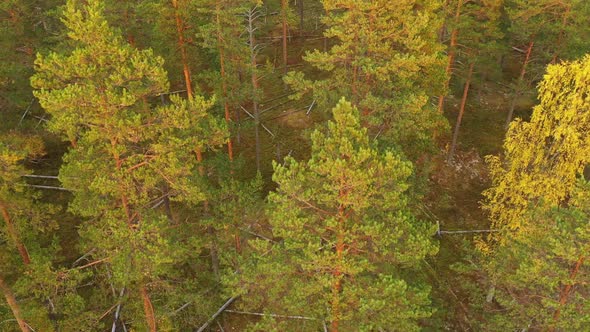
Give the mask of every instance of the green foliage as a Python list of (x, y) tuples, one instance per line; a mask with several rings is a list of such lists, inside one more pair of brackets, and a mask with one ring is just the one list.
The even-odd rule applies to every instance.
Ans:
[[(361, 129), (358, 111), (349, 103), (343, 100), (333, 109), (334, 121), (329, 122), (327, 131), (316, 130), (312, 135), (312, 158), (307, 162), (299, 162), (287, 157), (284, 165), (275, 164), (274, 180), (278, 185), (277, 191), (269, 194), (269, 217), (274, 236), (279, 242), (274, 244), (264, 240), (250, 241), (256, 250), (255, 268), (244, 272), (240, 287), (248, 291), (243, 300), (251, 305), (264, 303), (266, 310), (279, 314), (301, 315), (315, 318), (313, 324), (319, 328), (323, 321), (339, 323), (342, 330), (375, 330), (380, 329), (405, 331), (418, 330), (417, 320), (430, 315), (427, 286), (404, 279), (401, 271), (414, 270), (425, 256), (436, 252), (437, 248), (430, 238), (434, 230), (432, 226), (415, 219), (407, 210), (407, 180), (412, 171), (411, 165), (392, 152), (381, 154), (370, 144), (366, 129)], [(275, 325), (275, 329), (283, 329), (284, 325)]]
[(574, 59), (583, 55), (588, 51), (588, 41), (584, 40), (590, 31), (585, 21), (589, 13), (590, 6), (586, 0), (569, 0), (565, 1), (557, 0), (506, 0), (506, 11), (510, 20), (509, 35), (513, 42), (521, 45), (526, 44), (532, 40), (535, 41), (536, 54), (542, 59), (540, 70), (555, 55), (565, 59)]
[(526, 76), (524, 80), (519, 78), (512, 84), (517, 95), (525, 91), (531, 92), (536, 82), (540, 81), (548, 63), (556, 64), (558, 60), (574, 60), (580, 58), (590, 50), (589, 38), (590, 30), (585, 21), (590, 14), (590, 2), (582, 0), (569, 0), (565, 1), (557, 0), (506, 0), (505, 10), (508, 16), (509, 24), (507, 36), (510, 44), (521, 49), (521, 57), (525, 57), (526, 51), (530, 44), (533, 43), (531, 56), (533, 60), (526, 64)]
[[(226, 330), (305, 331), (527, 330), (590, 330), (587, 254), (590, 184), (581, 179), (588, 166), (590, 57), (567, 63), (588, 51), (590, 2), (583, 0), (267, 0), (4, 0), (0, 4), (0, 272), (5, 294), (13, 294), (26, 322), (37, 331), (100, 331), (112, 329), (147, 330), (152, 305), (158, 331), (186, 331), (202, 325), (231, 295), (235, 309), (267, 314), (261, 318), (224, 312), (217, 320)], [(475, 62), (473, 81), (486, 80), (482, 96), (501, 109), (503, 96), (485, 88), (522, 73), (511, 85), (517, 98), (539, 80), (548, 62), (553, 63), (540, 87), (539, 103), (530, 122), (516, 121), (507, 133), (504, 155), (489, 158), (492, 187), (483, 194), (495, 233), (486, 242), (465, 237), (461, 243), (442, 235), (442, 252), (427, 275), (421, 270), (424, 259), (439, 250), (432, 238), (434, 227), (410, 213), (424, 203), (447, 229), (488, 228), (478, 211), (456, 208), (466, 200), (475, 204), (475, 194), (459, 175), (445, 180), (450, 168), (431, 178), (439, 168), (432, 139), (444, 130), (445, 120), (432, 108), (433, 97), (445, 93), (443, 41), (457, 30), (452, 70), (460, 75)], [(286, 15), (290, 32), (295, 30), (294, 8), (300, 9), (305, 30), (289, 37), (289, 64), (301, 70), (284, 76), (281, 54), (282, 20)], [(279, 159), (287, 152), (285, 163), (274, 162), (274, 183), (243, 160), (253, 159), (254, 139), (263, 163), (269, 165), (274, 144)], [(26, 174), (54, 175), (59, 167), (60, 192), (31, 188), (31, 184), (57, 184), (54, 179), (32, 178)], [(14, 330), (13, 311), (0, 300), (0, 330)], [(450, 208), (422, 201), (427, 190), (456, 202)], [(308, 125), (333, 116), (333, 122), (311, 134), (312, 148), (308, 151)], [(184, 74), (191, 79), (191, 93), (169, 94), (169, 90), (185, 90)], [(532, 41), (532, 55), (525, 66), (516, 68)], [(257, 132), (262, 122), (274, 133), (271, 138)], [(233, 157), (220, 148), (231, 136)], [(457, 173), (474, 165), (457, 162)], [(241, 115), (252, 108), (254, 121)], [(491, 128), (480, 119), (476, 130)], [(225, 123), (211, 114), (225, 113)], [(404, 156), (416, 161), (415, 172)], [(291, 88), (290, 99), (281, 79)], [(322, 30), (326, 38), (313, 38)]]
[(0, 124), (0, 129), (7, 130), (26, 123), (26, 117), (21, 118), (25, 112), (29, 115), (37, 112), (29, 82), (29, 78), (33, 71), (34, 54), (39, 49), (47, 46), (52, 38), (48, 35), (54, 33), (54, 23), (48, 9), (56, 7), (59, 0), (46, 0), (42, 1), (30, 0), (7, 0), (0, 3), (0, 109), (2, 120)]
[[(481, 0), (473, 1), (457, 0), (449, 3), (446, 8), (451, 11), (448, 15), (449, 17), (448, 29), (457, 29), (458, 40), (457, 53), (459, 63), (463, 61), (469, 63), (474, 62), (478, 62), (478, 68), (483, 64), (487, 65), (485, 72), (487, 74), (493, 70), (493, 65), (496, 65), (497, 57), (503, 49), (502, 39), (503, 35), (500, 24), (504, 0)], [(457, 1), (462, 1), (458, 19), (455, 18), (456, 14)]]
[[(225, 0), (221, 1), (202, 0), (194, 2), (197, 8), (196, 12), (203, 17), (204, 24), (200, 25), (196, 35), (201, 47), (214, 55), (215, 59), (211, 61), (215, 71), (208, 74), (202, 81), (208, 82), (210, 87), (214, 89), (221, 105), (226, 102), (233, 108), (238, 107), (239, 103), (247, 99), (250, 90), (247, 84), (243, 84), (240, 76), (245, 74), (249, 69), (249, 52), (243, 19), (241, 16), (245, 14), (254, 3), (254, 1), (247, 1)], [(221, 63), (223, 57), (224, 73), (221, 73)], [(225, 92), (222, 85), (226, 87)], [(206, 75), (201, 72), (201, 76)]]
[[(144, 99), (166, 90), (168, 86), (165, 72), (162, 68), (163, 60), (148, 50), (140, 51), (125, 43), (117, 32), (110, 27), (102, 15), (100, 4), (91, 1), (89, 6), (78, 8), (74, 1), (69, 1), (65, 9), (63, 22), (68, 29), (68, 35), (75, 43), (76, 49), (67, 55), (52, 52), (47, 57), (39, 54), (35, 64), (36, 73), (31, 79), (31, 84), (36, 89), (35, 94), (43, 107), (53, 117), (48, 127), (52, 131), (63, 135), (71, 141), (76, 141), (79, 134), (101, 127), (124, 136), (117, 139), (129, 140), (140, 139), (126, 127), (136, 125), (140, 120), (140, 109), (145, 108)], [(127, 113), (132, 113), (125, 116), (115, 117), (116, 114)], [(105, 118), (109, 123), (105, 124)]]
[[(261, 176), (257, 176), (250, 180), (241, 180), (228, 176), (220, 176), (217, 184), (211, 187), (209, 196), (213, 202), (208, 222), (216, 231), (216, 237), (217, 249), (220, 253), (221, 268), (224, 274), (230, 276), (241, 270), (243, 265), (248, 262), (250, 254), (247, 241), (254, 236), (260, 236), (260, 220), (263, 216), (264, 207), (261, 192), (263, 182)], [(229, 285), (223, 292), (233, 295), (236, 291)], [(232, 167), (233, 172), (242, 168)]]
[[(588, 207), (590, 203), (590, 186), (588, 182), (580, 181), (573, 190), (568, 206), (564, 208), (551, 208), (552, 204), (547, 207), (540, 203), (541, 208), (534, 208), (523, 217), (528, 221), (518, 234), (506, 236), (506, 240), (494, 253), (494, 260), (486, 267), (495, 290), (494, 302), (488, 305), (488, 326), (486, 330), (494, 331), (501, 330), (531, 329), (540, 330), (551, 328), (561, 331), (582, 331), (590, 329), (590, 318), (588, 314), (590, 307), (588, 288), (589, 276), (589, 268), (585, 260), (590, 249), (590, 233), (587, 225), (590, 217)], [(502, 308), (501, 312), (496, 311), (497, 306)], [(566, 287), (571, 287), (570, 291), (566, 291)]]
[(1, 135), (0, 146), (0, 194), (2, 199), (6, 199), (12, 193), (25, 191), (22, 181), (22, 176), (31, 173), (25, 168), (23, 164), (26, 159), (38, 157), (43, 154), (43, 143), (39, 137), (27, 137), (15, 132), (8, 132)]
[[(69, 54), (52, 53), (47, 56), (39, 56), (36, 62), (37, 73), (31, 80), (42, 105), (52, 116), (48, 127), (73, 142), (73, 146), (64, 157), (59, 177), (64, 187), (75, 193), (68, 209), (73, 213), (87, 219), (79, 230), (83, 250), (92, 252), (92, 257), (98, 261), (104, 261), (103, 267), (98, 269), (105, 299), (109, 297), (109, 287), (128, 289), (128, 309), (131, 318), (139, 316), (146, 298), (139, 298), (137, 290), (145, 288), (148, 282), (152, 284), (151, 289), (165, 306), (167, 282), (162, 279), (164, 275), (174, 275), (175, 267), (181, 263), (188, 252), (199, 250), (193, 247), (191, 224), (184, 223), (171, 228), (169, 218), (160, 210), (153, 207), (164, 197), (169, 196), (192, 205), (203, 201), (204, 195), (200, 183), (194, 151), (220, 145), (225, 140), (225, 128), (206, 114), (213, 102), (200, 97), (184, 100), (172, 95), (170, 105), (155, 110), (150, 106), (148, 98), (165, 91), (168, 85), (162, 59), (153, 55), (150, 50), (138, 50), (129, 45), (106, 23), (100, 1), (89, 1), (85, 6), (73, 1), (67, 1), (64, 22), (69, 30), (68, 34), (77, 47)], [(142, 328), (142, 322), (136, 322), (135, 326)]]
[[(56, 267), (63, 259), (60, 253), (60, 247), (55, 234), (58, 229), (58, 222), (51, 217), (59, 210), (54, 206), (43, 202), (42, 197), (28, 188), (23, 176), (33, 172), (25, 167), (26, 163), (44, 154), (43, 143), (39, 137), (29, 137), (13, 132), (7, 132), (0, 137), (0, 209), (2, 210), (0, 239), (3, 244), (0, 248), (0, 268), (3, 277), (14, 281), (13, 289), (17, 296), (32, 299), (21, 305), (22, 313), (29, 325), (36, 327), (43, 327), (48, 331), (54, 330), (47, 314), (60, 316), (62, 322), (78, 317), (79, 312), (75, 314), (69, 311), (67, 301), (76, 298), (80, 299), (76, 294), (71, 280), (81, 280), (85, 278), (84, 272)], [(44, 307), (48, 300), (52, 307)]]
[[(9, 222), (15, 227), (15, 232), (18, 236), (18, 240), (6, 232), (6, 237), (12, 249), (16, 248), (16, 241), (24, 243), (35, 248), (42, 244), (37, 237), (41, 233), (54, 231), (57, 226), (56, 222), (46, 217), (51, 213), (55, 212), (55, 208), (38, 200), (40, 195), (29, 190), (23, 176), (32, 172), (23, 165), (28, 160), (41, 156), (43, 152), (43, 144), (39, 137), (28, 137), (14, 132), (10, 132), (0, 136), (0, 204), (3, 210), (5, 209), (7, 216), (1, 215), (3, 231)], [(5, 220), (6, 216), (10, 220)]]
[(336, 44), (326, 51), (315, 50), (307, 53), (303, 59), (322, 74), (319, 79), (307, 77), (301, 72), (291, 72), (284, 81), (295, 90), (297, 99), (309, 92), (322, 108), (329, 109), (334, 106), (341, 96), (346, 96), (361, 112), (364, 124), (368, 125), (374, 133), (401, 146), (406, 150), (415, 154), (430, 145), (434, 130), (441, 127), (443, 119), (427, 104), (429, 96), (439, 94), (443, 88), (444, 70), (444, 60), (441, 55), (442, 45), (437, 42), (436, 35), (441, 23), (438, 13), (441, 1), (417, 0), (391, 1), (387, 0), (371, 1), (327, 0), (322, 2), (327, 13), (324, 21), (328, 28), (323, 35), (330, 41), (335, 40)]
[(27, 6), (24, 1), (13, 0), (9, 1), (3, 1), (0, 5), (0, 43), (0, 106), (3, 110), (3, 114), (10, 123), (15, 123), (14, 119), (18, 120), (18, 115), (14, 109), (18, 107), (24, 108), (30, 100), (30, 92), (26, 78), (30, 73), (32, 58), (25, 52), (31, 52), (30, 45), (30, 40), (25, 36), (27, 31), (25, 27), (27, 23)]

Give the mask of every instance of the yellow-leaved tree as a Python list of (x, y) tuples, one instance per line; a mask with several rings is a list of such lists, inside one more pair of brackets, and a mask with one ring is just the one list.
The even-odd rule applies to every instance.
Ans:
[(530, 205), (536, 205), (541, 198), (547, 207), (554, 207), (566, 202), (575, 185), (577, 179), (583, 172), (590, 159), (590, 137), (587, 133), (590, 127), (590, 55), (581, 60), (557, 65), (549, 66), (543, 81), (539, 86), (539, 104), (535, 108), (530, 122), (525, 122), (518, 119), (512, 123), (506, 135), (504, 146), (504, 156), (487, 156), (493, 186), (484, 193), (485, 198), (484, 207), (489, 213), (495, 228), (514, 230), (520, 229), (525, 221), (523, 215)]
[(539, 89), (540, 104), (536, 106), (530, 123), (518, 120), (511, 124), (504, 145), (504, 157), (489, 157), (492, 187), (484, 193), (486, 199), (483, 207), (490, 213), (493, 227), (500, 231), (491, 240), (492, 246), (482, 246), (487, 257), (484, 267), (490, 287), (484, 308), (486, 312), (482, 330), (491, 331), (537, 330), (550, 331), (587, 331), (590, 327), (590, 290), (590, 267), (586, 263), (590, 246), (589, 210), (590, 196), (590, 183), (582, 177), (590, 158), (590, 55), (580, 60), (549, 66)]

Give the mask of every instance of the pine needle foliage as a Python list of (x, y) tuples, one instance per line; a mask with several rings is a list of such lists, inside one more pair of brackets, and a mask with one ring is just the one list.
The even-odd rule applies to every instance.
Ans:
[[(269, 217), (277, 243), (261, 240), (252, 242), (257, 251), (254, 274), (245, 274), (246, 302), (263, 301), (268, 309), (280, 314), (302, 315), (314, 318), (317, 328), (324, 322), (331, 324), (331, 330), (354, 331), (362, 330), (419, 331), (417, 321), (430, 315), (428, 286), (405, 278), (403, 271), (415, 271), (424, 257), (436, 252), (437, 247), (430, 238), (434, 231), (433, 226), (414, 218), (407, 209), (408, 178), (412, 172), (411, 164), (392, 151), (381, 153), (368, 141), (367, 129), (361, 128), (358, 110), (343, 98), (333, 110), (334, 120), (329, 122), (327, 130), (315, 130), (312, 135), (312, 155), (308, 162), (300, 162), (288, 157), (284, 165), (274, 164), (274, 180), (278, 186), (277, 190), (269, 194)], [(272, 328), (276, 330), (288, 328), (288, 322), (263, 321), (256, 329)]]

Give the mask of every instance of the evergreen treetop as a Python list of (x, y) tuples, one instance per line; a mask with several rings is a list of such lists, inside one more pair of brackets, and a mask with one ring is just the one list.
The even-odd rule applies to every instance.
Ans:
[[(263, 240), (253, 242), (259, 251), (255, 273), (245, 278), (251, 292), (243, 298), (247, 302), (261, 300), (280, 313), (302, 315), (315, 318), (318, 325), (323, 321), (330, 323), (333, 331), (347, 331), (384, 329), (392, 331), (418, 330), (417, 320), (429, 316), (428, 286), (418, 281), (405, 279), (405, 272), (415, 269), (424, 257), (437, 251), (436, 246), (431, 240), (432, 227), (414, 218), (407, 210), (407, 180), (412, 171), (411, 165), (391, 151), (380, 154), (369, 141), (367, 129), (361, 128), (358, 111), (348, 102), (341, 100), (333, 110), (334, 121), (329, 121), (327, 131), (317, 130), (312, 134), (312, 156), (309, 161), (301, 163), (287, 157), (284, 165), (275, 164), (274, 179), (279, 189), (269, 195), (270, 207), (268, 211), (275, 238), (281, 242), (273, 245)], [(262, 289), (268, 291), (266, 295), (257, 294)]]

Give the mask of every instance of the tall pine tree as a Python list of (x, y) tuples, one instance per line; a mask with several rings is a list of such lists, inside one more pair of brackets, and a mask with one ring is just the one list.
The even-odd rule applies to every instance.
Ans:
[[(110, 27), (104, 17), (101, 2), (92, 0), (83, 4), (77, 1), (67, 1), (64, 20), (74, 48), (69, 54), (50, 53), (47, 57), (39, 55), (36, 64), (37, 73), (31, 80), (41, 104), (52, 117), (48, 128), (73, 142), (73, 147), (64, 158), (64, 163), (60, 170), (60, 179), (65, 187), (75, 193), (69, 208), (72, 212), (87, 219), (80, 230), (84, 249), (92, 250), (98, 268), (101, 284), (93, 296), (107, 298), (112, 286), (126, 295), (128, 317), (137, 317), (141, 311), (145, 319), (133, 322), (135, 327), (155, 331), (170, 324), (151, 300), (156, 295), (164, 307), (169, 294), (164, 276), (175, 273), (175, 266), (183, 263), (183, 253), (200, 251), (192, 225), (188, 224), (172, 227), (165, 213), (156, 207), (164, 195), (194, 205), (204, 200), (204, 194), (200, 188), (194, 151), (223, 142), (224, 130), (217, 122), (209, 118), (206, 111), (213, 104), (199, 96), (188, 99), (172, 98), (173, 104), (155, 111), (149, 103), (149, 98), (166, 91), (168, 83), (161, 58), (154, 56), (150, 50), (138, 50), (124, 41), (119, 32)], [(164, 187), (172, 188), (170, 192), (161, 192)], [(122, 300), (113, 292), (114, 301)]]
[(322, 72), (321, 79), (309, 79), (301, 72), (293, 72), (285, 80), (296, 92), (295, 98), (310, 93), (323, 109), (333, 108), (341, 96), (346, 96), (361, 112), (364, 124), (371, 128), (371, 134), (405, 146), (406, 152), (422, 153), (424, 147), (429, 146), (435, 129), (440, 127), (442, 119), (428, 103), (429, 97), (442, 93), (444, 77), (444, 60), (441, 53), (443, 47), (437, 40), (437, 33), (441, 23), (438, 13), (442, 1), (422, 0), (389, 1), (326, 0), (322, 1), (327, 14), (324, 20), (328, 28), (323, 34), (336, 44), (326, 52), (315, 50), (306, 54), (304, 58), (314, 69)]
[[(408, 273), (413, 273), (425, 256), (436, 252), (436, 246), (430, 238), (434, 231), (433, 226), (414, 218), (408, 211), (407, 204), (408, 177), (413, 173), (410, 163), (401, 159), (399, 154), (389, 151), (382, 154), (370, 143), (366, 129), (361, 128), (358, 110), (342, 99), (333, 110), (334, 120), (329, 122), (327, 130), (316, 130), (312, 135), (312, 155), (308, 162), (300, 162), (287, 157), (284, 165), (275, 164), (274, 180), (279, 188), (269, 195), (269, 217), (277, 244), (262, 239), (252, 242), (258, 251), (254, 269), (244, 270), (240, 287), (249, 290), (243, 298), (246, 303), (263, 303), (268, 311), (277, 314), (300, 315), (312, 318), (310, 329), (322, 327), (322, 321), (330, 325), (330, 331), (382, 330), (395, 331), (418, 331), (417, 320), (430, 316), (429, 287), (415, 278), (408, 278)], [(274, 325), (274, 329), (289, 329), (289, 322), (262, 321)]]

